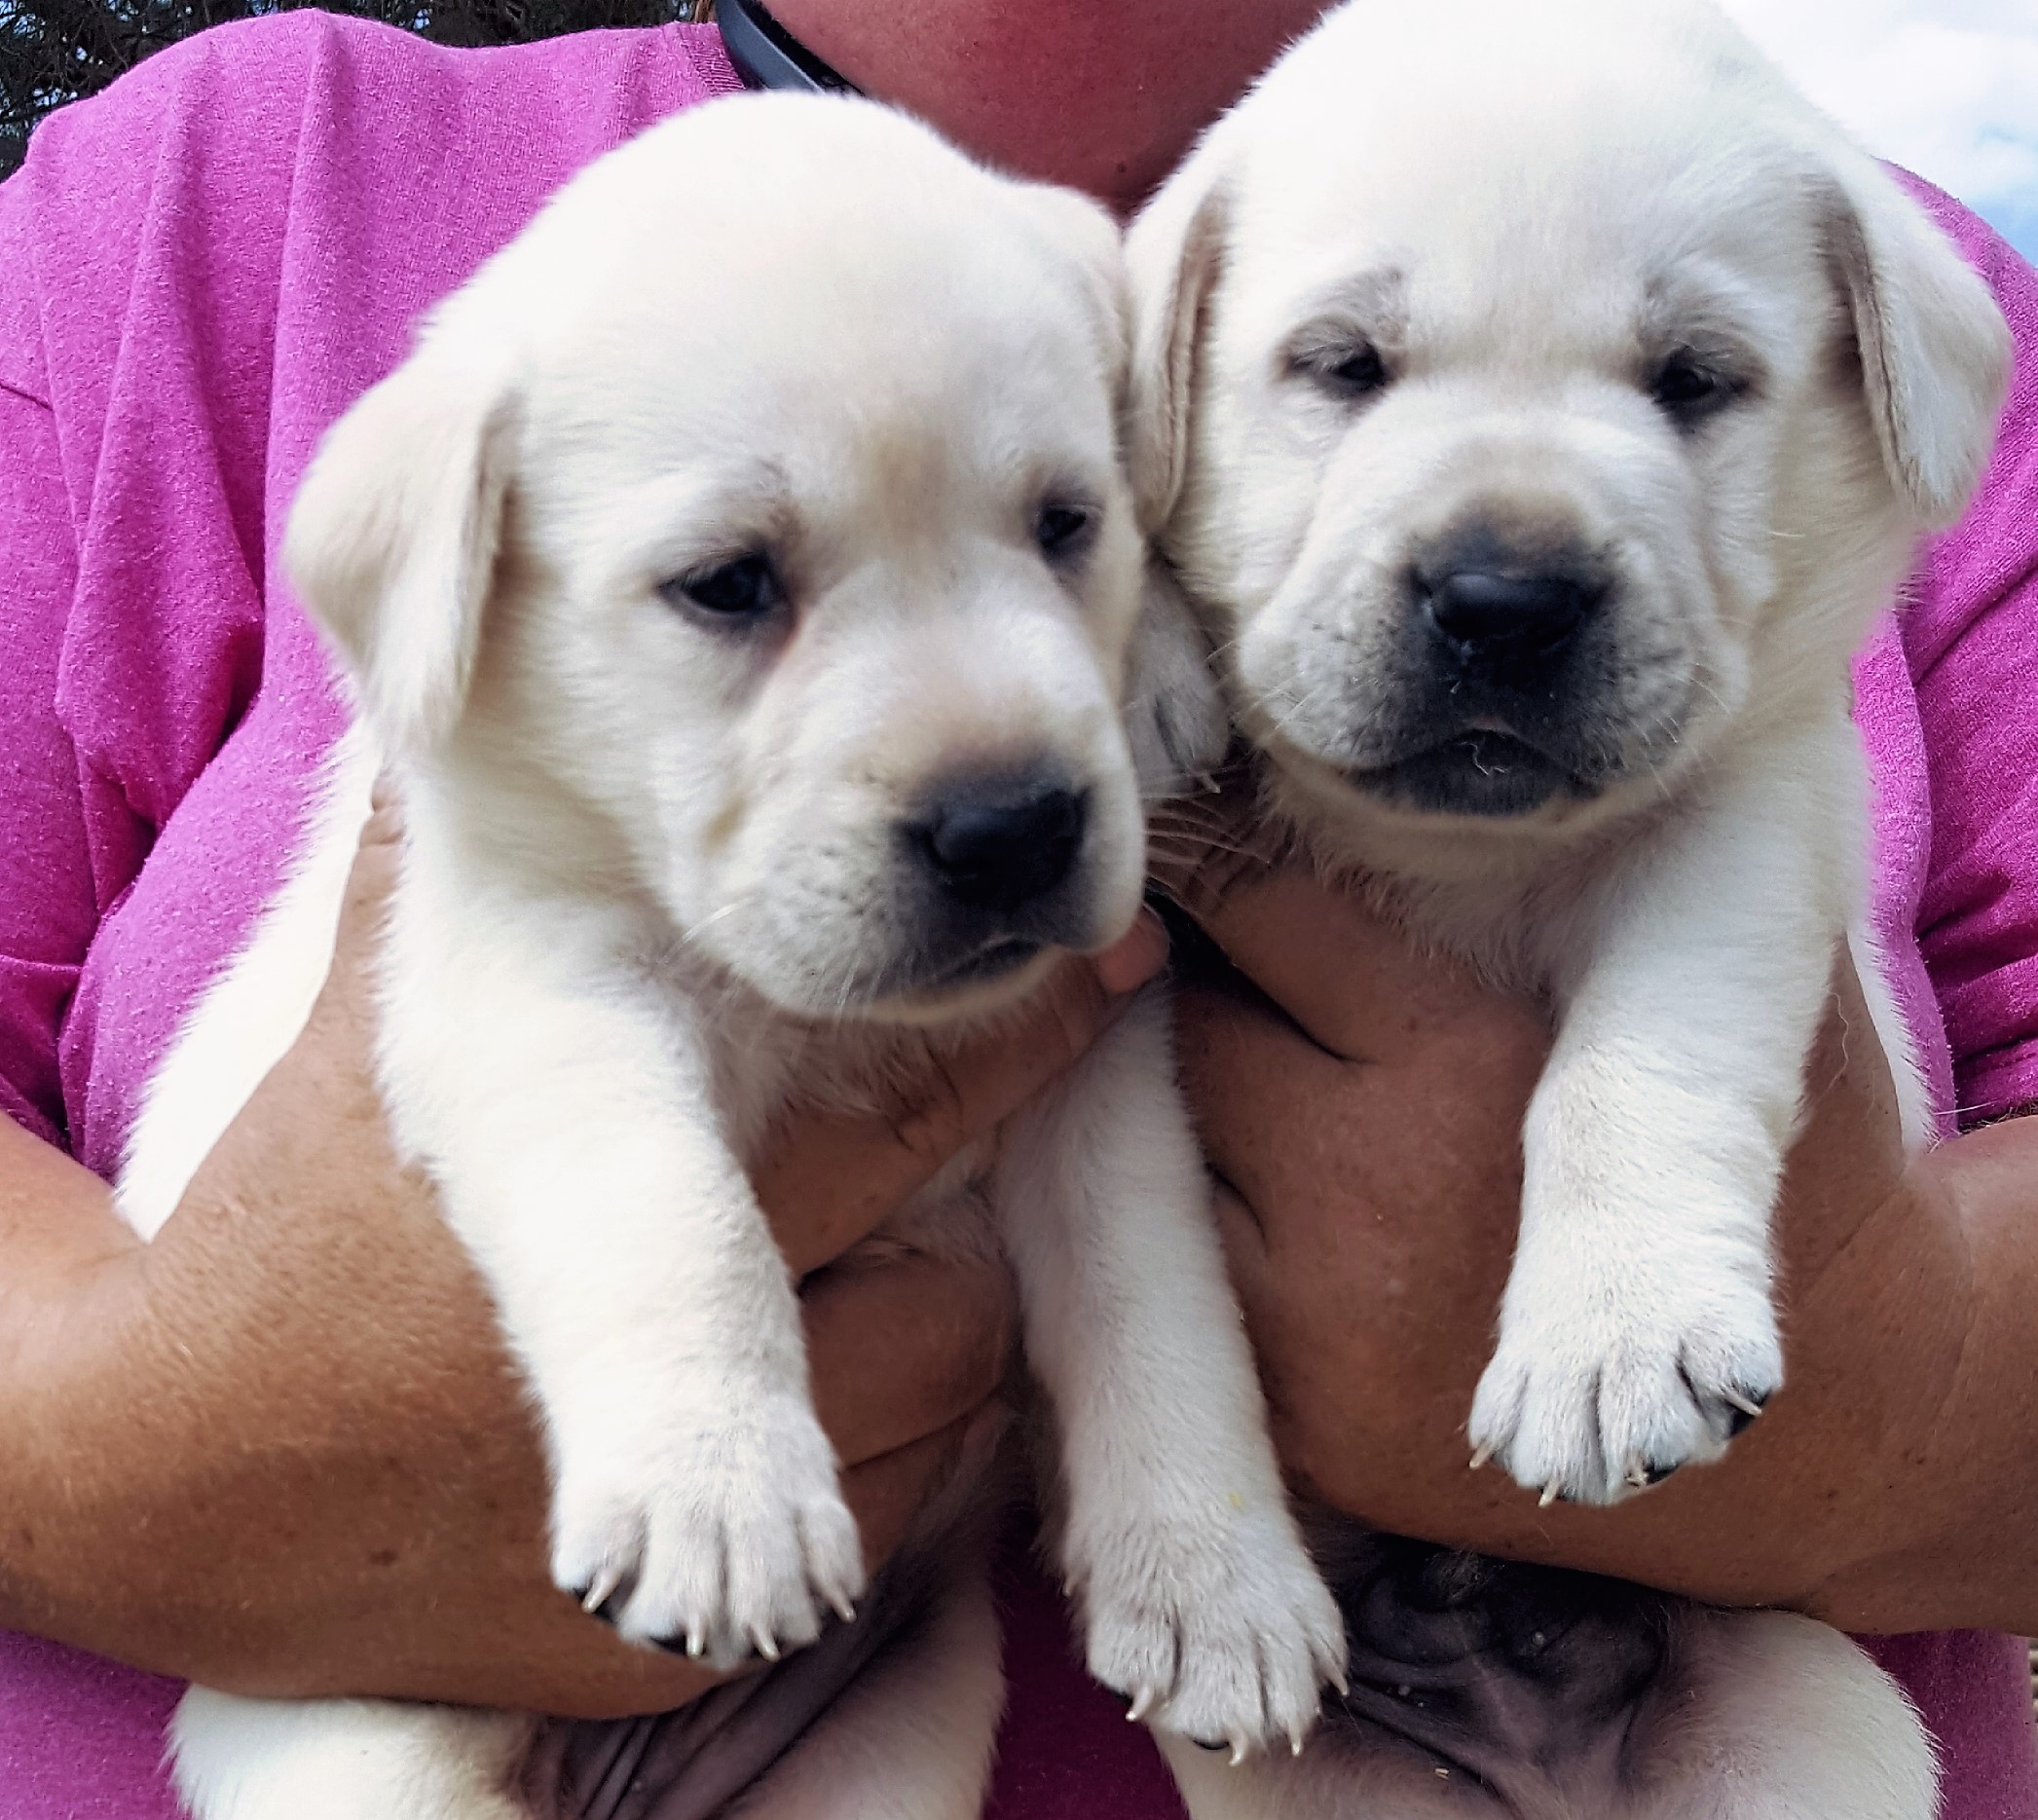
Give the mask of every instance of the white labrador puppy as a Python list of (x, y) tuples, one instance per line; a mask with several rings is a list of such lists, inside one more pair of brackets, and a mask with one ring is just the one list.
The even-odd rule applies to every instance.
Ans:
[[(729, 1661), (804, 1646), (865, 1590), (858, 1537), (812, 1406), (795, 1291), (749, 1186), (744, 1165), (792, 1093), (863, 1104), (909, 1053), (1014, 1005), (1064, 950), (1094, 951), (1130, 926), (1145, 876), (1140, 792), (1122, 710), (1158, 769), (1162, 741), (1221, 742), (1222, 721), (1184, 626), (1141, 610), (1143, 551), (1119, 456), (1127, 336), (1117, 230), (1080, 198), (992, 177), (902, 118), (858, 101), (751, 96), (683, 115), (597, 163), (430, 319), (412, 357), (329, 434), (292, 511), (287, 566), (352, 680), (361, 713), (292, 881), (156, 1081), (119, 1193), (129, 1220), (152, 1234), (230, 1115), (299, 1027), (327, 962), (342, 887), (378, 764), (398, 780), (408, 837), (388, 942), (380, 1070), (398, 1141), (435, 1174), (450, 1218), (485, 1272), (542, 1411), (554, 1472), (553, 1575), (628, 1638)], [(922, 1194), (897, 1237), (931, 1247), (982, 1245), (993, 1213), (1022, 1282), (1029, 1347), (1063, 1440), (1065, 1571), (1085, 1601), (1093, 1664), (1163, 1726), (1244, 1747), (1302, 1734), (1342, 1659), (1342, 1626), (1287, 1509), (1172, 1073), (1163, 1001), (1149, 995), (1053, 1099)], [(200, 1820), (510, 1820), (530, 1719), (370, 1702), (259, 1702), (198, 1691), (175, 1722), (178, 1782)], [(768, 1783), (750, 1811), (936, 1817), (976, 1811), (1001, 1699), (996, 1634), (981, 1578), (963, 1574), (907, 1663), (891, 1662), (826, 1767)]]
[[(1867, 941), (1868, 786), (1849, 708), (1849, 655), (1898, 589), (1918, 533), (1957, 515), (1983, 466), (2006, 384), (2008, 336), (1987, 291), (1888, 176), (1817, 115), (1704, 0), (1352, 0), (1290, 52), (1197, 150), (1133, 228), (1141, 510), (1218, 646), (1235, 715), (1263, 759), (1269, 796), (1329, 871), (1374, 889), (1421, 936), (1551, 1000), (1557, 1043), (1527, 1118), (1521, 1233), (1493, 1356), (1469, 1416), (1470, 1448), (1547, 1499), (1609, 1503), (1723, 1450), (1783, 1382), (1768, 1224), (1838, 946), (1851, 940), (1916, 1138), (1925, 1119), (1906, 1041)], [(1927, 1811), (1930, 1767), (1898, 1702), (1835, 1651), (1770, 1618), (1767, 1648), (1813, 1652), (1795, 1697), (1745, 1711), (1747, 1761), (1817, 1765), (1804, 1791), (1749, 1768), (1736, 1798), (1718, 1750), (1683, 1780), (1549, 1811), (1879, 1815)], [(1235, 1791), (1199, 1813), (1346, 1811), (1270, 1769), (1257, 1806)], [(1408, 1811), (1462, 1812), (1466, 1794), (1427, 1792)], [(1877, 1733), (1909, 1736), (1909, 1756), (1855, 1747)], [(1717, 1695), (1778, 1679), (1746, 1663)], [(1752, 1618), (1724, 1632), (1760, 1657)]]

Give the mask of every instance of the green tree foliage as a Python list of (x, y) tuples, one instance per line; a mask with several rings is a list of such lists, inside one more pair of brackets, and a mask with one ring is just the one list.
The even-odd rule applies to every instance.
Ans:
[[(0, 0), (0, 178), (19, 165), (33, 126), (56, 107), (96, 92), (154, 52), (209, 26), (284, 9), (294, 0)], [(475, 46), (527, 42), (587, 29), (658, 24), (712, 13), (705, 0), (323, 0), (326, 10), (378, 19), (451, 45)]]

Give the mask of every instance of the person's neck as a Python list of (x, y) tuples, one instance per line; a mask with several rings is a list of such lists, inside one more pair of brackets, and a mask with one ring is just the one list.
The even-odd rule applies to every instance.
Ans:
[(804, 45), (757, 0), (718, 0), (714, 13), (727, 56), (748, 88), (817, 93), (857, 93), (855, 86)]
[[(1129, 212), (1171, 169), (1200, 130), (1233, 102), (1286, 43), (1310, 26), (1329, 0), (760, 0), (781, 41), (800, 54), (785, 59), (786, 86), (813, 87), (819, 73), (923, 119), (971, 155), (1011, 174), (1070, 184)], [(742, 38), (738, 13), (755, 19), (760, 0), (723, 0), (725, 40)]]

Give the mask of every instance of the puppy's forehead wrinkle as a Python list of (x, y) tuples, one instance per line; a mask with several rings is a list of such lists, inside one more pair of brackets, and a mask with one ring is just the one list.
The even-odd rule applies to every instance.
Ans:
[[(872, 512), (884, 513), (889, 531), (922, 535), (965, 524), (1030, 537), (1032, 510), (1050, 495), (1064, 494), (1078, 504), (1103, 504), (1116, 485), (1116, 416), (1103, 373), (1095, 367), (1017, 354), (989, 363), (997, 370), (966, 377), (927, 367), (838, 391), (829, 405), (831, 424), (810, 393), (795, 395), (773, 432), (789, 453), (781, 458), (796, 495), (849, 521)], [(967, 413), (953, 408), (958, 397), (973, 401)]]
[[(1805, 156), (1786, 139), (1682, 95), (1667, 98), (1662, 115), (1590, 133), (1575, 130), (1576, 110), (1633, 116), (1634, 96), (1597, 93), (1575, 73), (1561, 80), (1574, 93), (1551, 120), (1524, 119), (1513, 92), (1490, 120), (1460, 97), (1467, 128), (1456, 134), (1426, 119), (1419, 162), (1389, 124), (1321, 120), (1322, 97), (1305, 97), (1297, 112), (1315, 114), (1314, 134), (1295, 125), (1254, 155), (1266, 173), (1239, 229), (1240, 322), (1276, 311), (1300, 324), (1335, 298), (1342, 264), (1355, 315), (1378, 307), (1386, 323), (1404, 322), (1415, 353), (1492, 351), (1506, 340), (1606, 353), (1658, 323), (1652, 302), (1690, 314), (1696, 324), (1752, 336), (1778, 333), (1804, 295), (1805, 249), (1819, 242)], [(1398, 298), (1379, 296), (1378, 273), (1399, 271)], [(1292, 286), (1277, 300), (1263, 289), (1278, 274)], [(1365, 198), (1359, 218), (1351, 214), (1354, 195)]]
[(1776, 334), (1787, 327), (1787, 300), (1754, 275), (1717, 256), (1696, 255), (1656, 261), (1644, 279), (1638, 315), (1644, 334), (1709, 333), (1724, 337), (1754, 338)]
[[(542, 460), (544, 523), (555, 535), (607, 559), (640, 563), (661, 573), (683, 569), (703, 558), (731, 558), (753, 546), (786, 539), (797, 525), (797, 490), (785, 466), (767, 451), (748, 450), (731, 442), (707, 455), (665, 423), (633, 427), (608, 440), (546, 450)], [(626, 447), (643, 479), (618, 481), (617, 454)]]
[(1371, 267), (1303, 288), (1292, 301), (1282, 300), (1278, 314), (1301, 326), (1290, 332), (1286, 352), (1293, 356), (1307, 355), (1315, 345), (1327, 345), (1341, 338), (1363, 336), (1385, 350), (1398, 344), (1407, 330), (1407, 276), (1400, 261)]
[(918, 500), (923, 516), (938, 516), (957, 486), (1021, 489), (1033, 473), (1068, 469), (1092, 482), (1114, 465), (1118, 428), (1113, 375), (1101, 350), (1039, 275), (904, 271), (866, 248), (861, 257), (825, 263), (869, 274), (825, 289), (752, 281), (725, 268), (693, 278), (700, 310), (721, 324), (713, 345), (672, 341), (670, 300), (648, 299), (641, 310), (588, 305), (586, 334), (561, 334), (538, 361), (530, 383), (541, 422), (531, 442), (537, 454), (599, 478), (603, 458), (627, 453), (643, 467), (770, 465), (777, 471), (750, 483), (848, 511)]

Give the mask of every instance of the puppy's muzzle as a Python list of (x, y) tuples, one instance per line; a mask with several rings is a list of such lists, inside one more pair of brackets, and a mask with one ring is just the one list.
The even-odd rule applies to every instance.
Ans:
[(1596, 795), (1623, 744), (1612, 684), (1618, 666), (1617, 592), (1612, 565), (1591, 549), (1569, 514), (1546, 508), (1530, 515), (1483, 504), (1462, 511), (1444, 533), (1412, 547), (1397, 585), (1390, 656), (1380, 670), (1385, 682), (1367, 704), (1358, 761), (1346, 773), (1357, 789), (1425, 813), (1486, 817), (1522, 815), (1556, 800)]
[(1098, 836), (1090, 790), (1077, 787), (1054, 762), (1035, 762), (998, 771), (953, 773), (935, 780), (924, 792), (915, 810), (894, 828), (900, 880), (910, 906), (911, 943), (893, 988), (932, 993), (979, 986), (1016, 972), (1049, 947), (1088, 947), (1098, 939)]

